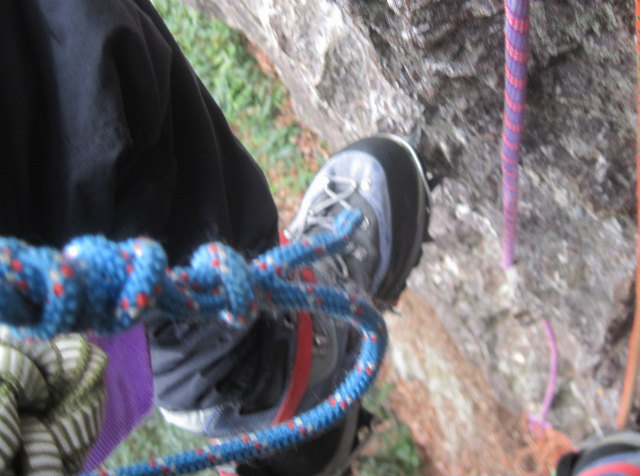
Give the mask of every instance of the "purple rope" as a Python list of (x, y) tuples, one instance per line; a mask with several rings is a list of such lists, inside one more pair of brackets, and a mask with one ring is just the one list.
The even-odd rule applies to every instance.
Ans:
[(516, 239), (518, 212), (518, 172), (519, 150), (526, 96), (527, 66), (529, 51), (528, 37), (529, 31), (529, 0), (505, 0), (505, 85), (504, 116), (502, 142), (503, 205), (504, 221), (503, 252), (502, 266), (505, 270), (512, 265)]
[[(505, 0), (505, 84), (502, 144), (503, 203), (504, 225), (502, 265), (504, 270), (512, 266), (517, 234), (518, 208), (518, 172), (519, 152), (526, 100), (527, 64), (529, 53), (529, 0)], [(539, 420), (529, 414), (530, 423), (539, 428), (545, 428), (549, 426), (546, 420), (552, 404), (556, 388), (558, 351), (555, 337), (550, 322), (545, 319), (542, 320), (550, 347), (550, 361), (549, 378)]]

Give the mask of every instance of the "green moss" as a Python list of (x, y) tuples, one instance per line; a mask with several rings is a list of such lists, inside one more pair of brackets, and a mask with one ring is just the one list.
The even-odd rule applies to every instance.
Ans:
[(394, 386), (388, 383), (379, 383), (363, 399), (363, 406), (376, 416), (385, 427), (384, 431), (374, 433), (372, 443), (376, 448), (375, 454), (365, 454), (357, 458), (354, 469), (356, 474), (371, 476), (386, 476), (390, 475), (399, 476), (407, 476), (421, 474), (421, 463), (418, 448), (413, 440), (409, 429), (406, 425), (395, 420), (388, 403), (389, 395)]

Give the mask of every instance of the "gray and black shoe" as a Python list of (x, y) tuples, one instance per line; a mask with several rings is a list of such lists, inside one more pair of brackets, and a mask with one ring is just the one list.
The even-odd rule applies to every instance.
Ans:
[(640, 433), (632, 430), (620, 431), (589, 441), (577, 452), (570, 453), (563, 456), (557, 464), (557, 476), (630, 476), (640, 474)]
[[(397, 136), (381, 135), (358, 141), (332, 157), (318, 173), (305, 194), (299, 211), (285, 234), (293, 241), (313, 233), (332, 229), (333, 218), (345, 209), (359, 208), (363, 215), (363, 221), (344, 253), (337, 257), (330, 257), (312, 266), (318, 281), (332, 285), (355, 286), (368, 293), (383, 305), (390, 304), (397, 299), (405, 286), (408, 275), (419, 260), (422, 242), (428, 237), (427, 231), (431, 204), (428, 184), (416, 152), (407, 142)], [(358, 429), (370, 425), (371, 414), (358, 407), (331, 431), (290, 451), (262, 460), (240, 466), (238, 475), (303, 475), (324, 476), (349, 474), (349, 466), (359, 446)], [(324, 344), (324, 364), (317, 367), (325, 373), (329, 371), (342, 377), (349, 361), (358, 349), (355, 331), (321, 315), (314, 317), (314, 331)], [(326, 356), (338, 357), (332, 367)]]
[[(158, 402), (166, 419), (183, 428), (213, 437), (224, 437), (243, 432), (247, 433), (284, 421), (313, 407), (333, 392), (354, 364), (360, 347), (359, 333), (345, 323), (321, 314), (301, 315), (283, 319), (261, 318), (242, 341), (233, 337), (233, 331), (222, 326), (215, 332), (200, 332), (190, 327), (182, 332), (169, 322), (168, 334), (181, 333), (184, 348), (207, 348), (209, 352), (194, 361), (192, 368), (185, 369), (178, 358), (160, 358), (152, 356)], [(418, 262), (429, 219), (430, 200), (428, 187), (415, 151), (403, 139), (387, 135), (367, 138), (353, 144), (331, 158), (313, 180), (288, 231), (291, 240), (330, 228), (334, 217), (345, 208), (358, 208), (363, 212), (364, 219), (352, 242), (341, 256), (326, 259), (314, 266), (315, 280), (335, 286), (356, 286), (381, 302), (390, 303), (397, 299), (411, 270)], [(369, 424), (369, 415), (358, 407), (327, 433), (282, 454), (241, 465), (234, 469), (240, 475), (341, 475), (347, 472), (356, 447), (358, 429)], [(165, 327), (152, 328), (153, 340), (161, 343)], [(189, 392), (198, 396), (185, 404), (184, 389), (200, 389)], [(212, 346), (211, 335), (217, 336), (218, 341)]]
[(333, 218), (344, 209), (358, 208), (363, 212), (364, 220), (344, 254), (337, 259), (336, 267), (340, 277), (351, 280), (371, 295), (385, 302), (395, 301), (405, 287), (407, 277), (419, 260), (422, 242), (426, 239), (431, 205), (429, 189), (420, 161), (415, 151), (405, 140), (393, 135), (379, 135), (358, 141), (332, 157), (316, 176), (305, 194), (299, 211), (286, 233), (294, 240), (323, 228), (330, 229)]

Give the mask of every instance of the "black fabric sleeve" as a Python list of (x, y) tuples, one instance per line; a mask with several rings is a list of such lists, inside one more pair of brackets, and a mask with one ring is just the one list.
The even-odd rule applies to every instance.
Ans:
[[(172, 265), (183, 264), (199, 244), (221, 240), (250, 256), (271, 247), (277, 241), (277, 212), (262, 171), (232, 133), (220, 109), (203, 86), (148, 0), (0, 0), (0, 235), (19, 237), (33, 243), (60, 247), (76, 235), (97, 233), (118, 240), (143, 234), (163, 243)], [(175, 326), (167, 319), (158, 319), (148, 330), (158, 400), (182, 409), (207, 400), (207, 393), (223, 375), (213, 370), (232, 368), (239, 354), (231, 350), (247, 339), (244, 332), (229, 333), (213, 358), (211, 348), (219, 339), (220, 327), (201, 324)], [(202, 375), (197, 385), (185, 385), (195, 375)]]
[(277, 213), (261, 170), (231, 132), (222, 113), (199, 80), (152, 6), (145, 0), (0, 0), (1, 65), (0, 70), (0, 233), (59, 247), (76, 234), (101, 233), (115, 239), (144, 234), (162, 242), (173, 264), (183, 261), (201, 243), (217, 239), (252, 254), (273, 245), (277, 237)]

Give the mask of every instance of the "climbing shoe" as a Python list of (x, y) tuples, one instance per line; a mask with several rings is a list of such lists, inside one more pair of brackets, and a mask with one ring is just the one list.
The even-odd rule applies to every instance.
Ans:
[[(312, 408), (331, 394), (354, 366), (360, 347), (360, 334), (345, 322), (335, 320), (321, 313), (313, 314), (299, 312), (282, 316), (261, 316), (243, 339), (236, 338), (235, 331), (220, 327), (216, 332), (210, 327), (197, 331), (192, 327), (172, 323), (152, 328), (154, 342), (162, 344), (163, 332), (173, 339), (178, 332), (180, 344), (174, 355), (166, 352), (151, 354), (158, 405), (166, 421), (189, 431), (215, 438), (247, 434), (290, 420), (299, 414)], [(342, 474), (352, 452), (356, 434), (361, 430), (366, 430), (370, 421), (368, 414), (355, 403), (353, 411), (326, 433), (285, 453), (232, 467), (226, 467), (221, 475), (299, 475)], [(182, 355), (189, 357), (181, 369), (177, 357)], [(206, 391), (201, 390), (203, 381), (209, 381)], [(302, 279), (313, 280), (313, 275), (308, 275)], [(198, 349), (209, 349), (204, 354)]]
[[(354, 366), (360, 347), (360, 334), (348, 324), (320, 313), (300, 313), (282, 316), (262, 315), (244, 337), (240, 338), (222, 323), (209, 323), (203, 327), (164, 321), (147, 329), (154, 342), (163, 349), (163, 335), (180, 341), (180, 348), (175, 354), (151, 352), (157, 400), (165, 419), (182, 428), (216, 438), (248, 433), (285, 421), (313, 407), (330, 395)], [(416, 153), (403, 139), (386, 135), (364, 139), (353, 144), (331, 158), (314, 179), (304, 197), (299, 211), (285, 234), (293, 241), (318, 232), (331, 230), (334, 217), (345, 209), (361, 209), (363, 220), (352, 241), (340, 256), (325, 258), (300, 275), (300, 279), (336, 287), (354, 287), (368, 294), (380, 303), (389, 303), (397, 299), (411, 270), (417, 263), (428, 224), (430, 203), (428, 187)], [(370, 426), (371, 416), (356, 403), (351, 412), (327, 432), (286, 452), (225, 469), (226, 474), (251, 475), (347, 475), (350, 462), (358, 448), (358, 434)], [(180, 362), (187, 353), (198, 357), (188, 358), (186, 367)]]
[(557, 476), (598, 476), (613, 475), (628, 476), (640, 474), (640, 433), (632, 430), (624, 430), (591, 440), (584, 444), (580, 451), (567, 454), (560, 459), (557, 468)]
[[(397, 136), (381, 135), (358, 141), (332, 157), (316, 176), (304, 196), (299, 211), (286, 232), (287, 237), (294, 242), (308, 235), (332, 229), (334, 217), (345, 209), (359, 209), (363, 216), (362, 223), (343, 253), (335, 257), (328, 257), (313, 265), (314, 276), (319, 282), (337, 287), (354, 287), (366, 292), (384, 306), (396, 300), (405, 286), (408, 275), (419, 260), (422, 242), (426, 239), (431, 204), (428, 185), (417, 155), (408, 143)], [(350, 475), (350, 464), (361, 446), (359, 439), (364, 428), (370, 431), (371, 415), (357, 405), (341, 423), (327, 433), (296, 448), (274, 456), (241, 465), (237, 468), (239, 475)], [(356, 339), (351, 328), (345, 329), (342, 321), (328, 320), (320, 315), (314, 317), (314, 344), (324, 343), (325, 363), (320, 367), (324, 373), (332, 369), (340, 382), (353, 359)], [(332, 367), (326, 360), (327, 353), (338, 358)], [(306, 394), (317, 398), (328, 394), (312, 392)], [(314, 360), (319, 352), (314, 349)]]
[[(314, 178), (302, 201), (300, 210), (293, 220), (287, 232), (290, 239), (295, 240), (309, 234), (331, 228), (333, 218), (344, 209), (360, 209), (364, 217), (362, 223), (344, 253), (331, 261), (334, 276), (353, 283), (382, 302), (393, 302), (405, 287), (408, 275), (420, 258), (422, 242), (426, 239), (431, 207), (429, 189), (419, 158), (413, 148), (402, 138), (392, 135), (379, 135), (363, 139), (349, 146), (330, 159)], [(327, 259), (323, 264), (315, 268), (320, 276), (327, 274)]]

